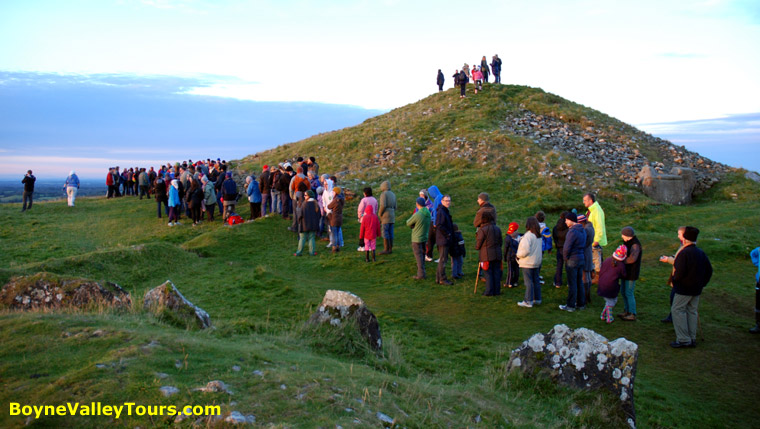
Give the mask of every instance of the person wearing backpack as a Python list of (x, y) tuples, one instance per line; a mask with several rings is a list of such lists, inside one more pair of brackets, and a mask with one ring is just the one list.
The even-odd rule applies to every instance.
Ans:
[(229, 215), (235, 211), (235, 207), (238, 195), (237, 189), (237, 185), (232, 178), (232, 172), (226, 172), (225, 175), (226, 179), (222, 183), (221, 190), (222, 188), (222, 197), (224, 210), (223, 213), (223, 220), (226, 220), (229, 216)]
[(469, 79), (465, 70), (462, 70), (459, 74), (460, 97), (460, 99), (465, 98), (466, 98), (466, 83), (467, 85)]

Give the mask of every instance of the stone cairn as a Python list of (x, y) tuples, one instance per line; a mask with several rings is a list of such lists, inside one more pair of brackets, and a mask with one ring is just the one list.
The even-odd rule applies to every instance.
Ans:
[(321, 324), (328, 323), (333, 326), (338, 326), (354, 320), (361, 334), (369, 343), (374, 350), (381, 350), (382, 346), (382, 340), (379, 325), (376, 317), (366, 306), (363, 300), (357, 296), (349, 292), (334, 290), (327, 290), (321, 304), (317, 311), (313, 313), (308, 322), (310, 324)]
[(638, 345), (623, 338), (612, 341), (593, 331), (585, 328), (573, 330), (561, 323), (545, 334), (539, 333), (533, 335), (512, 353), (507, 366), (508, 373), (517, 369), (527, 375), (542, 374), (561, 384), (580, 389), (607, 389), (619, 398), (622, 409), (627, 417), (630, 426), (635, 428), (634, 381), (637, 367)]
[(60, 278), (49, 273), (39, 273), (32, 276), (20, 276), (14, 277), (0, 290), (0, 302), (9, 308), (23, 310), (48, 309), (55, 309), (65, 307), (85, 308), (92, 305), (103, 305), (118, 308), (128, 308), (132, 303), (130, 294), (115, 283), (106, 282), (105, 286), (90, 280), (78, 278)]

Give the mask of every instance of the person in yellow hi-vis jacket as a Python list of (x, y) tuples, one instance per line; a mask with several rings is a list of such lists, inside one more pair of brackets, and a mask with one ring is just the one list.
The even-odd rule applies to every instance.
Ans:
[(594, 276), (592, 283), (597, 285), (598, 277), (600, 271), (603, 259), (603, 247), (607, 245), (607, 242), (604, 212), (593, 193), (588, 193), (583, 196), (583, 204), (588, 210), (586, 216), (588, 221), (592, 223), (595, 233), (592, 245), (592, 255), (594, 270)]

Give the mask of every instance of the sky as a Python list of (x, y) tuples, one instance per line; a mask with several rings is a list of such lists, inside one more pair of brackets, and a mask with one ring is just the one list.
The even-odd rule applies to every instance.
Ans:
[[(350, 106), (363, 117), (417, 101), (435, 91), (435, 74), (440, 67), (448, 77), (465, 62), (471, 64), (497, 53), (503, 60), (502, 81), (537, 87), (601, 111), (647, 131), (664, 130), (690, 147), (695, 130), (720, 131), (702, 145), (728, 146), (741, 153), (737, 160), (760, 159), (760, 131), (756, 119), (738, 125), (748, 137), (736, 140), (734, 131), (723, 129), (726, 119), (734, 123), (760, 111), (760, 3), (756, 0), (656, 1), (479, 1), (463, 7), (460, 1), (367, 1), (112, 0), (68, 1), (4, 0), (0, 3), (0, 72), (46, 76), (53, 74), (78, 77), (83, 81), (94, 75), (187, 79), (178, 94), (262, 102), (304, 102)], [(14, 156), (13, 143), (0, 128), (0, 157)], [(315, 132), (309, 127), (281, 134), (301, 139)], [(361, 122), (354, 117), (328, 125), (339, 128)], [(69, 154), (73, 157), (89, 156), (84, 149)], [(0, 83), (0, 102), (6, 92)]]

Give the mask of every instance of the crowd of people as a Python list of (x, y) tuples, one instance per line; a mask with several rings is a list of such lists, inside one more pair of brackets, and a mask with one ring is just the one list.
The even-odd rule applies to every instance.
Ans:
[[(625, 226), (620, 232), (620, 243), (606, 260), (602, 255), (608, 244), (605, 214), (594, 193), (585, 194), (582, 201), (586, 213), (572, 209), (561, 213), (553, 229), (546, 226), (546, 213), (539, 211), (526, 219), (522, 234), (518, 222), (509, 222), (505, 235), (497, 225), (497, 211), (486, 192), (477, 196), (478, 209), (472, 225), (476, 228), (475, 248), (478, 252), (476, 282), (485, 281), (484, 296), (501, 295), (501, 288), (517, 288), (521, 275), (525, 287), (524, 298), (516, 304), (526, 309), (542, 305), (543, 257), (555, 250), (556, 266), (552, 278), (554, 288), (561, 288), (566, 277), (567, 299), (557, 308), (568, 313), (583, 310), (592, 302), (592, 285), (597, 285), (596, 294), (604, 300), (600, 318), (608, 324), (614, 321), (613, 311), (620, 295), (623, 300), (623, 311), (616, 316), (623, 321), (637, 321), (635, 291), (644, 252), (633, 226)], [(285, 160), (276, 166), (264, 165), (260, 173), (247, 176), (241, 193), (227, 163), (221, 160), (189, 161), (152, 168), (110, 169), (106, 179), (108, 199), (128, 196), (154, 198), (157, 204), (157, 218), (168, 215), (168, 227), (179, 225), (183, 213), (195, 226), (205, 220), (214, 221), (215, 206), (226, 224), (244, 222), (236, 212), (237, 201), (244, 196), (248, 198), (250, 221), (266, 216), (278, 216), (293, 221), (287, 229), (299, 235), (295, 256), (302, 256), (308, 244), (308, 255), (317, 256), (316, 239), (324, 240), (334, 254), (344, 247), (343, 225), (346, 196), (335, 175), (320, 174), (317, 159), (299, 157), (293, 161)], [(463, 277), (463, 261), (466, 254), (465, 240), (451, 213), (452, 199), (434, 186), (420, 190), (411, 215), (405, 222), (411, 230), (411, 244), (417, 267), (414, 280), (427, 279), (426, 262), (436, 263), (436, 284), (447, 285)], [(673, 256), (660, 256), (659, 261), (672, 265), (669, 280), (671, 313), (661, 321), (673, 324), (676, 335), (672, 348), (696, 347), (699, 297), (712, 276), (712, 267), (706, 254), (696, 246), (699, 229), (685, 225), (677, 230), (680, 246)], [(383, 239), (383, 254), (391, 254), (394, 247), (397, 199), (387, 179), (380, 186), (380, 196), (376, 198), (371, 187), (365, 187), (356, 212), (359, 234), (358, 251), (363, 252), (365, 262), (376, 262), (377, 239)], [(35, 177), (30, 169), (24, 178), (24, 211), (31, 208)], [(65, 183), (69, 206), (74, 206), (79, 179), (72, 170)], [(760, 333), (760, 269), (756, 277), (756, 325), (750, 332)], [(760, 246), (751, 252), (752, 263), (760, 267), (760, 250)], [(451, 263), (451, 280), (446, 272), (449, 259)]]
[[(502, 61), (497, 54), (492, 56), (490, 66), (485, 56), (483, 56), (479, 64), (476, 64), (471, 68), (466, 62), (461, 69), (457, 69), (452, 77), (454, 80), (454, 87), (460, 87), (460, 98), (466, 98), (466, 84), (471, 81), (474, 85), (474, 93), (476, 94), (483, 89), (483, 83), (489, 83), (489, 79), (492, 73), (494, 79), (494, 83), (499, 84), (501, 82)], [(445, 80), (443, 72), (439, 69), (437, 75), (437, 83), (439, 91), (443, 91)]]

